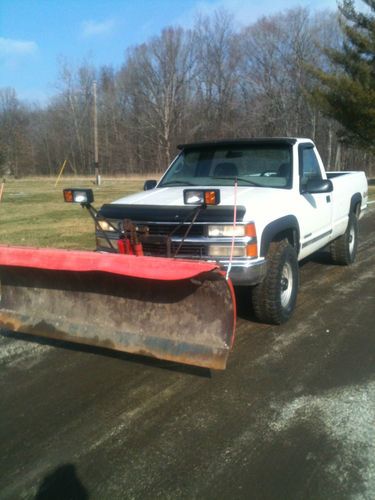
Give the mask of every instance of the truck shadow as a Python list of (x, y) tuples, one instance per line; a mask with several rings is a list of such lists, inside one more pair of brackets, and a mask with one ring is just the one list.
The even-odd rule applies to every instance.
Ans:
[(303, 267), (310, 262), (313, 262), (319, 264), (333, 266), (338, 265), (333, 262), (333, 261), (328, 249), (324, 247), (324, 249), (318, 251), (299, 262), (300, 267)]
[[(261, 323), (256, 317), (252, 306), (251, 293), (251, 286), (235, 286), (235, 292), (237, 308), (237, 315), (242, 319), (260, 324)], [(312, 263), (319, 264), (323, 266), (334, 266), (334, 264), (327, 248), (325, 248), (298, 262), (300, 271), (307, 265)]]
[(256, 317), (253, 308), (251, 296), (252, 292), (250, 286), (242, 286), (238, 287), (235, 287), (235, 291), (237, 311), (237, 316), (242, 319), (256, 323), (261, 324), (261, 323)]

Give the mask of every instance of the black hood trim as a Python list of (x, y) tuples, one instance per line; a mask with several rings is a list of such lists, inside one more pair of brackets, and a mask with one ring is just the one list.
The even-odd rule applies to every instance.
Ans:
[[(98, 212), (98, 216), (108, 219), (114, 219), (118, 220), (129, 219), (138, 222), (173, 222), (180, 223), (184, 221), (190, 213), (193, 215), (195, 206), (171, 206), (149, 205), (104, 204)], [(212, 206), (201, 210), (195, 222), (228, 223), (233, 223), (234, 206)], [(242, 222), (246, 210), (244, 206), (237, 206), (237, 213), (236, 222)]]

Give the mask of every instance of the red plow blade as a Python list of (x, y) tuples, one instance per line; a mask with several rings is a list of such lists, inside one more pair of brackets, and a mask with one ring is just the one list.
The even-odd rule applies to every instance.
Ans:
[(0, 327), (8, 330), (96, 346), (209, 368), (224, 369), (234, 337), (236, 311), (232, 285), (214, 263), (162, 258), (129, 256), (116, 254), (0, 246)]

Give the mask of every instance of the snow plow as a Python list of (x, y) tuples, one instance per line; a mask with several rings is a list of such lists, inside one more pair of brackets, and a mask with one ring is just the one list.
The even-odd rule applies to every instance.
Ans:
[[(225, 369), (227, 360), (234, 338), (236, 311), (234, 293), (232, 284), (214, 262), (197, 261), (169, 258), (143, 256), (139, 242), (133, 242), (125, 231), (118, 253), (102, 253), (98, 252), (4, 246), (0, 246), (0, 328), (43, 337), (96, 346), (192, 365), (215, 369)], [(89, 196), (82, 199), (75, 192), (66, 195), (87, 208), (92, 209)]]

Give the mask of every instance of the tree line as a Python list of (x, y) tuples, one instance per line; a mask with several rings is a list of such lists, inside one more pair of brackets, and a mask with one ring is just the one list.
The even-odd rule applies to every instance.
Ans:
[[(366, 141), (356, 141), (352, 133), (343, 133), (351, 123), (344, 123), (335, 113), (342, 102), (330, 100), (328, 75), (343, 75), (343, 61), (337, 55), (348, 45), (342, 25), (345, 13), (326, 11), (313, 14), (306, 8), (295, 8), (272, 16), (262, 17), (251, 25), (238, 29), (231, 14), (223, 10), (197, 18), (193, 28), (169, 27), (145, 43), (128, 49), (121, 67), (117, 69), (109, 65), (96, 68), (85, 62), (75, 69), (66, 61), (60, 64), (59, 86), (53, 98), (44, 106), (28, 105), (18, 99), (13, 88), (0, 89), (0, 174), (17, 176), (38, 175), (55, 175), (65, 159), (71, 173), (92, 175), (94, 163), (93, 120), (93, 82), (97, 81), (97, 102), (100, 170), (105, 175), (140, 174), (163, 171), (176, 154), (176, 146), (180, 143), (210, 139), (271, 136), (299, 136), (312, 138), (316, 143), (327, 167), (331, 169), (365, 169), (370, 176), (375, 174), (371, 132)], [(327, 88), (327, 94), (318, 91)]]

